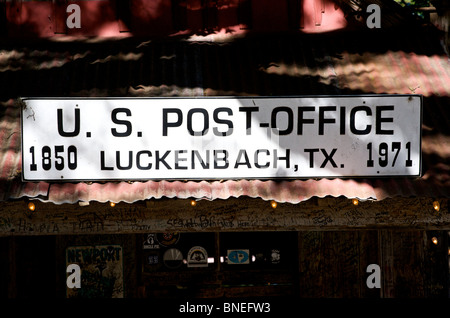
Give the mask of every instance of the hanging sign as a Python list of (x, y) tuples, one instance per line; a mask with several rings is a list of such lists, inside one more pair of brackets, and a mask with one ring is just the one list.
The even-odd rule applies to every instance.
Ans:
[(194, 246), (189, 250), (187, 258), (187, 267), (208, 267), (208, 255), (206, 249), (200, 246)]
[(188, 179), (234, 179), (238, 178), (259, 179), (282, 178), (417, 176), (421, 174), (421, 109), (422, 99), (420, 95), (371, 95), (363, 96), (277, 97), (151, 98), (24, 98), (22, 109), (22, 146), (23, 180), (28, 181), (89, 181), (112, 180)]
[(167, 268), (173, 269), (177, 268), (181, 266), (183, 262), (183, 256), (182, 252), (178, 249), (174, 248), (167, 249), (163, 256), (163, 261)]
[(176, 232), (174, 233), (157, 233), (156, 236), (157, 241), (162, 245), (166, 247), (174, 245), (178, 243), (180, 237), (180, 233)]
[(143, 249), (160, 249), (160, 246), (156, 238), (156, 234), (152, 233), (148, 234), (147, 235), (147, 236), (143, 243)]
[(71, 246), (66, 248), (66, 264), (76, 264), (80, 266), (81, 270), (81, 284), (80, 288), (67, 288), (66, 293), (68, 298), (124, 298), (123, 261), (123, 253), (122, 246), (118, 245), (97, 245), (95, 246)]
[(227, 250), (227, 264), (249, 264), (250, 262), (250, 257), (249, 255), (250, 253), (248, 249), (241, 249), (239, 250)]

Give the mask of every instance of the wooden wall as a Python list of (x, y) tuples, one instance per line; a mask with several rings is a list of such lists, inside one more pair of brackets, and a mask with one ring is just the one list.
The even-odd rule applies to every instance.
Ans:
[[(344, 298), (353, 297), (400, 298), (447, 297), (449, 272), (448, 265), (448, 249), (447, 232), (437, 232), (394, 230), (374, 231), (316, 232), (300, 232), (299, 246), (299, 264), (301, 296), (306, 297), (333, 297)], [(366, 271), (369, 264), (378, 264), (381, 269), (381, 289), (368, 288), (365, 281), (369, 275)], [(434, 235), (439, 237), (439, 246), (431, 244), (431, 239)]]
[[(117, 244), (123, 248), (123, 262), (124, 298), (205, 298), (262, 296), (312, 298), (399, 298), (448, 297), (449, 288), (448, 245), (448, 231), (396, 230), (358, 230), (354, 231), (330, 231), (272, 232), (182, 233), (176, 247), (185, 253), (188, 246), (199, 244), (209, 244), (210, 255), (217, 259), (206, 268), (188, 268), (184, 265), (176, 269), (168, 269), (161, 265), (149, 270), (144, 262), (149, 251), (142, 249), (145, 234), (103, 235), (71, 235), (4, 237), (0, 239), (0, 296), (14, 298), (66, 298), (66, 267), (65, 250), (70, 246)], [(286, 261), (283, 265), (227, 265), (217, 261), (234, 236), (242, 248), (257, 249), (257, 241), (269, 246), (267, 242), (276, 242), (282, 249), (281, 257)], [(369, 264), (378, 264), (381, 269), (381, 288), (368, 288), (366, 281), (369, 275), (366, 271)], [(437, 246), (431, 242), (432, 236), (439, 239)], [(266, 241), (260, 239), (264, 235)]]
[[(131, 204), (120, 203), (113, 207), (106, 203), (95, 202), (86, 206), (62, 204), (57, 205), (35, 201), (35, 211), (28, 210), (28, 201), (21, 200), (0, 203), (0, 296), (16, 298), (43, 297), (66, 297), (66, 249), (73, 246), (116, 245), (121, 247), (123, 262), (124, 297), (196, 297), (287, 296), (307, 298), (330, 297), (334, 298), (431, 297), (449, 297), (449, 253), (448, 234), (450, 222), (447, 199), (440, 199), (440, 211), (433, 210), (433, 198), (397, 198), (374, 202), (361, 202), (357, 205), (344, 198), (313, 199), (299, 204), (279, 204), (274, 209), (268, 201), (248, 198), (232, 198), (228, 200), (200, 201), (193, 207), (188, 200), (169, 199), (153, 200)], [(205, 245), (216, 262), (205, 268), (187, 268), (183, 265), (177, 269), (169, 269), (162, 266), (153, 267), (146, 263), (149, 251), (142, 247), (148, 233), (179, 233), (181, 238), (178, 246), (184, 255), (194, 245)], [(283, 262), (278, 265), (257, 264), (232, 266), (217, 261), (226, 254), (227, 248), (245, 248), (256, 251), (272, 245), (281, 250)], [(381, 287), (371, 289), (366, 286), (368, 264), (379, 264), (381, 272)], [(158, 252), (161, 261), (163, 249)]]

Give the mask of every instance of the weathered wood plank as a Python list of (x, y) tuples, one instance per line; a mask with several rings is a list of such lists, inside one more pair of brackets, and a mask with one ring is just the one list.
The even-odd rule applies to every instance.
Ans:
[[(439, 239), (443, 241), (436, 246), (431, 241), (430, 232), (411, 230), (413, 231), (381, 230), (379, 233), (379, 246), (381, 274), (382, 281), (381, 296), (384, 298), (412, 298), (435, 297), (447, 297), (448, 272), (447, 255), (448, 243), (443, 239), (443, 235), (439, 235)], [(443, 230), (438, 232), (445, 233)]]
[(183, 232), (272, 231), (276, 230), (293, 231), (359, 230), (399, 228), (428, 230), (435, 229), (441, 230), (450, 229), (450, 216), (448, 212), (447, 199), (440, 200), (441, 208), (440, 212), (433, 211), (432, 200), (425, 198), (402, 198), (388, 199), (377, 202), (361, 202), (356, 207), (350, 200), (343, 198), (329, 198), (309, 201), (298, 204), (279, 204), (275, 210), (270, 203), (259, 199), (243, 198), (234, 198), (226, 200), (200, 201), (192, 207), (189, 200), (163, 199), (131, 204), (120, 203), (113, 207), (108, 204), (94, 202), (87, 206), (72, 204), (57, 205), (35, 201), (36, 209), (33, 213), (27, 209), (27, 201), (6, 202), (0, 203), (0, 236), (21, 235), (101, 234), (117, 234), (159, 232)]
[[(423, 274), (425, 295), (431, 298), (449, 298), (450, 268), (449, 247), (449, 232), (445, 231), (428, 231), (423, 234), (424, 257), (423, 268), (424, 276)], [(433, 242), (433, 237), (437, 238), (437, 242)]]
[(379, 238), (378, 242), (379, 248), (379, 262), (381, 273), (381, 298), (394, 298), (395, 282), (394, 257), (393, 242), (393, 232), (390, 230), (380, 230), (378, 239)]
[[(373, 263), (377, 263), (377, 243), (376, 239), (377, 235), (377, 231), (314, 231), (310, 232), (301, 232), (299, 240), (299, 279), (300, 297), (352, 298), (357, 297), (379, 297), (379, 291), (370, 291), (365, 282), (368, 275), (365, 271), (368, 259)], [(367, 250), (371, 248), (375, 249), (375, 256), (372, 251), (369, 258)], [(370, 233), (370, 237), (366, 234)], [(361, 249), (361, 244), (364, 244)]]
[(380, 262), (378, 246), (378, 231), (358, 231), (358, 248), (360, 257), (359, 258), (359, 283), (360, 297), (365, 298), (380, 298), (381, 294), (380, 289), (376, 288), (368, 288), (367, 283), (367, 278), (373, 273), (367, 273), (367, 267), (371, 264), (375, 264), (380, 265)]
[(424, 264), (424, 238), (425, 232), (421, 231), (393, 231), (393, 249), (394, 253), (393, 262), (393, 270), (395, 273), (395, 290), (394, 297), (399, 298), (410, 297), (424, 297), (424, 280), (425, 270), (423, 266)]
[(299, 285), (300, 297), (307, 298), (313, 298), (324, 297), (324, 278), (323, 273), (325, 272), (323, 254), (323, 238), (324, 232), (318, 231), (313, 231), (309, 232), (304, 232), (300, 233), (299, 242)]

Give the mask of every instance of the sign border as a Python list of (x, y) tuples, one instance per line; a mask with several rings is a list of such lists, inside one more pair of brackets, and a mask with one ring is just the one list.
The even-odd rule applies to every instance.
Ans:
[[(277, 99), (300, 98), (352, 98), (359, 97), (363, 98), (384, 97), (419, 97), (420, 126), (423, 122), (423, 94), (359, 94), (353, 95), (345, 94), (343, 95), (290, 95), (268, 96), (238, 96), (234, 95), (226, 96), (182, 96), (166, 97), (162, 96), (148, 97), (135, 97), (117, 96), (105, 97), (97, 96), (91, 97), (87, 96), (79, 97), (74, 96), (66, 97), (34, 97), (30, 96), (26, 97), (19, 97), (18, 102), (22, 110), (25, 106), (25, 100), (134, 100), (147, 100), (170, 99), (265, 99)], [(23, 145), (23, 112), (21, 109), (20, 114), (21, 136), (21, 158), (22, 162), (21, 173), (21, 182), (50, 182), (54, 183), (87, 182), (107, 182), (130, 181), (139, 182), (168, 180), (169, 181), (177, 181), (181, 180), (192, 181), (216, 181), (225, 179), (223, 178), (198, 178), (194, 177), (186, 178), (133, 178), (83, 179), (58, 179), (30, 180), (25, 178), (23, 171), (24, 158)], [(366, 175), (344, 176), (337, 176), (297, 177), (250, 177), (228, 178), (225, 180), (291, 180), (326, 179), (375, 179), (398, 178), (419, 178), (423, 176), (422, 139), (422, 127), (419, 132), (419, 138), (420, 142), (419, 151), (419, 171), (417, 175), (384, 175), (376, 176)]]

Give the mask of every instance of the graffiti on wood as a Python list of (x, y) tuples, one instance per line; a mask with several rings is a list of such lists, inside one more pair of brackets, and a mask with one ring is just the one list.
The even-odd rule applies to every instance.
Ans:
[(277, 208), (272, 208), (269, 202), (257, 199), (238, 198), (221, 201), (200, 201), (193, 208), (187, 200), (156, 200), (149, 204), (132, 204), (120, 203), (112, 207), (108, 204), (93, 202), (87, 206), (71, 205), (55, 205), (51, 203), (36, 202), (36, 209), (32, 212), (28, 211), (25, 202), (12, 202), (0, 203), (0, 236), (21, 235), (100, 234), (107, 234), (161, 232), (225, 231), (322, 230), (373, 229), (392, 228), (429, 229), (450, 229), (450, 216), (447, 212), (447, 200), (442, 200), (440, 212), (436, 212), (432, 207), (432, 200), (399, 198), (373, 202), (362, 202), (355, 207), (350, 200), (342, 198), (329, 198), (326, 204), (318, 204), (312, 200), (299, 204), (278, 204)]

